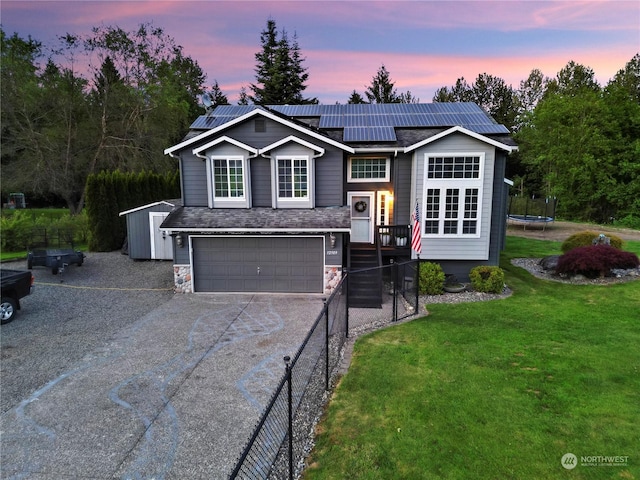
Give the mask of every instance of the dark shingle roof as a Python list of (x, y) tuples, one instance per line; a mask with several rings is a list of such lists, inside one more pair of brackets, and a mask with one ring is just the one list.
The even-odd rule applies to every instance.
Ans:
[(326, 207), (311, 209), (277, 209), (268, 208), (234, 209), (199, 207), (182, 207), (172, 211), (159, 228), (179, 231), (184, 230), (195, 231), (240, 232), (274, 232), (291, 231), (308, 232), (349, 231), (351, 226), (350, 213), (350, 208), (346, 206)]

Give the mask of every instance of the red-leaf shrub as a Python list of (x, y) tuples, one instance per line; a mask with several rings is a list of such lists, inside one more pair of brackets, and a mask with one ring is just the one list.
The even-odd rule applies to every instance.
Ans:
[(619, 250), (609, 245), (596, 245), (575, 248), (566, 253), (559, 258), (556, 273), (573, 275), (577, 274), (581, 274), (591, 278), (608, 275), (612, 269), (627, 269), (639, 267), (640, 263), (638, 256), (633, 253)]

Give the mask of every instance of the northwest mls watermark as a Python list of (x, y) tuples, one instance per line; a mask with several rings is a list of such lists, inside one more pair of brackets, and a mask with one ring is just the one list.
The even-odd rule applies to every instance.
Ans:
[(623, 455), (614, 455), (610, 456), (606, 455), (590, 455), (578, 457), (572, 453), (567, 453), (562, 456), (561, 461), (562, 467), (568, 470), (572, 470), (578, 466), (583, 467), (626, 467), (629, 463), (629, 456)]

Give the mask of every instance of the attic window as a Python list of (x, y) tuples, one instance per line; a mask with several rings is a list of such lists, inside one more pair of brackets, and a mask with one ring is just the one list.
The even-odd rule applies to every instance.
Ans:
[(266, 119), (262, 118), (259, 118), (255, 119), (255, 132), (258, 133), (262, 133), (266, 132)]

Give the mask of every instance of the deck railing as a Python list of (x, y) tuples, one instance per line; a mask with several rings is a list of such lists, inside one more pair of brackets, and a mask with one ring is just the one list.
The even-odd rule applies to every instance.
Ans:
[(409, 248), (410, 244), (409, 237), (410, 239), (411, 230), (408, 225), (381, 225), (376, 227), (376, 234), (381, 247), (392, 247), (400, 249)]

